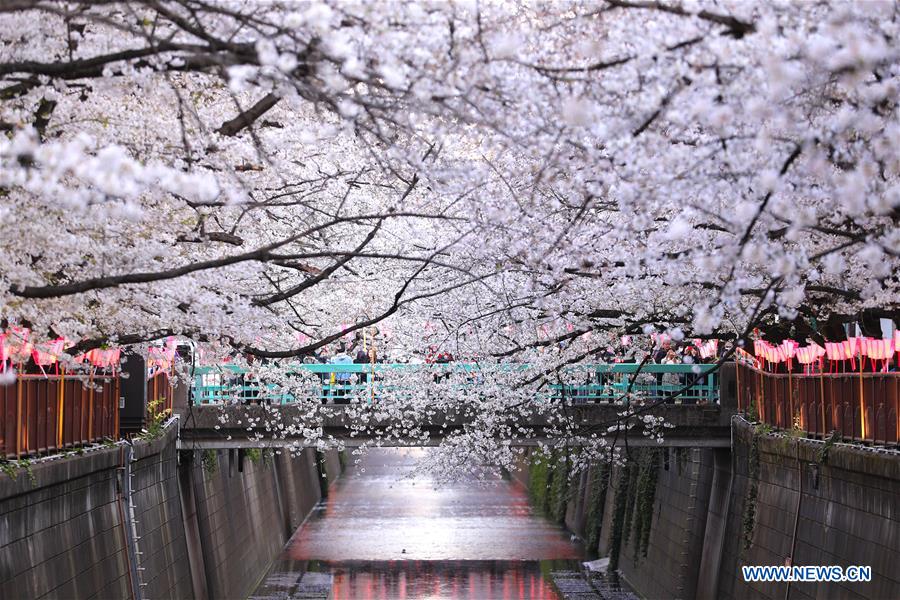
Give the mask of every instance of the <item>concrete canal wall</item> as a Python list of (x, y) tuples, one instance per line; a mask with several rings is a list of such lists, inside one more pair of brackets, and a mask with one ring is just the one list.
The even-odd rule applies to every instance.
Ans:
[[(601, 556), (607, 556), (633, 587), (647, 599), (672, 598), (783, 600), (787, 590), (791, 599), (823, 598), (872, 599), (900, 598), (900, 454), (771, 434), (736, 418), (733, 450), (660, 448), (632, 450), (633, 460), (627, 468), (599, 466), (566, 479), (564, 457), (558, 453), (549, 460), (530, 451), (512, 476), (528, 488), (534, 505), (584, 539)], [(744, 583), (740, 569), (741, 565), (782, 565), (792, 555), (794, 565), (863, 565), (872, 567), (871, 583), (793, 583), (788, 591), (785, 583)]]
[(295, 458), (252, 451), (241, 457), (237, 451), (176, 451), (174, 425), (159, 440), (134, 442), (133, 448), (114, 446), (32, 465), (29, 473), (20, 469), (16, 478), (0, 474), (0, 598), (131, 598), (139, 590), (143, 598), (247, 598), (294, 531), (322, 497), (321, 473), (328, 472), (329, 481), (338, 478), (341, 466), (335, 451), (318, 456), (310, 449)]
[(796, 583), (791, 585), (790, 598), (820, 598), (876, 599), (900, 598), (900, 458), (897, 454), (840, 444), (831, 446), (824, 443), (759, 434), (748, 424), (739, 421), (734, 430), (734, 479), (726, 526), (719, 592), (722, 597), (757, 599), (784, 599), (786, 583), (746, 584), (739, 575), (740, 565), (784, 564), (784, 557), (793, 555), (793, 565), (863, 565), (872, 567), (872, 581), (868, 583)]

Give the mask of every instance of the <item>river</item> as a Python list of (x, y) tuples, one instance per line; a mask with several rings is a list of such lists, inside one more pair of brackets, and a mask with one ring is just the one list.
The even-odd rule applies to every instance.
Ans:
[(310, 592), (310, 584), (298, 591), (299, 581), (316, 583), (316, 572), (331, 575), (317, 578), (335, 600), (358, 599), (443, 599), (470, 598), (480, 600), (534, 598), (550, 600), (560, 598), (548, 574), (558, 569), (576, 569), (585, 556), (584, 547), (561, 528), (535, 512), (529, 504), (526, 490), (516, 483), (499, 479), (486, 484), (474, 480), (438, 485), (421, 476), (413, 476), (414, 467), (428, 449), (379, 449), (370, 451), (331, 486), (327, 499), (320, 504), (304, 525), (299, 528), (254, 598), (292, 598)]

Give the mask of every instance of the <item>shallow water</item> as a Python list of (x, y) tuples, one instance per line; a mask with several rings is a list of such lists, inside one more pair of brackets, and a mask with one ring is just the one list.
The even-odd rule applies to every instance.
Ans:
[(558, 599), (549, 575), (551, 570), (576, 569), (585, 555), (584, 548), (564, 530), (538, 514), (529, 506), (527, 491), (514, 482), (497, 479), (485, 485), (474, 480), (436, 486), (430, 479), (411, 476), (414, 465), (428, 449), (374, 449), (330, 488), (329, 495), (294, 536), (257, 597), (291, 597), (282, 593), (272, 594), (273, 589), (288, 591), (304, 572), (330, 573), (333, 599), (433, 599), (472, 598), (480, 600), (524, 598)]
[(558, 598), (555, 588), (542, 574), (541, 563), (536, 561), (382, 561), (366, 562), (345, 561), (336, 563), (317, 563), (311, 567), (330, 571), (334, 577), (332, 591), (334, 600), (361, 599), (458, 599), (539, 599), (554, 600)]

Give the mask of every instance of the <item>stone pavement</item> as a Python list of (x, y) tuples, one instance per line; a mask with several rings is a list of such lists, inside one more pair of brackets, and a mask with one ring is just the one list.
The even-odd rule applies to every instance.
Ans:
[(327, 600), (331, 595), (333, 576), (329, 573), (305, 572), (298, 579), (297, 572), (273, 572), (268, 575), (263, 586), (248, 600)]
[(555, 571), (551, 573), (551, 578), (565, 600), (639, 600), (639, 597), (632, 592), (621, 588), (620, 584), (616, 579), (608, 577), (604, 574), (585, 570), (580, 572), (566, 570), (568, 571)]

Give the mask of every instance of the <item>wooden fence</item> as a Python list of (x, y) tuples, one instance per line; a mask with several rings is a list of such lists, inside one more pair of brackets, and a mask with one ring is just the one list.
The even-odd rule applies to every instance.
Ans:
[[(116, 440), (120, 438), (120, 416), (119, 403), (121, 383), (118, 375), (68, 376), (64, 375), (20, 374), (13, 385), (0, 386), (0, 458), (13, 459), (59, 451), (105, 440)], [(174, 386), (167, 372), (158, 370), (146, 380), (147, 402), (143, 423), (149, 422), (157, 414), (173, 408)]]
[(846, 440), (867, 442), (879, 445), (897, 445), (900, 441), (900, 372), (876, 373), (825, 373), (809, 375), (768, 373), (742, 363), (737, 363), (738, 406), (741, 411), (755, 411), (760, 421), (781, 429), (798, 428), (811, 437), (825, 438), (835, 430)]
[(17, 376), (15, 384), (0, 386), (0, 457), (13, 458), (51, 452), (108, 439), (117, 439), (119, 428), (119, 378), (106, 375), (83, 377), (51, 376), (22, 374)]
[[(147, 393), (146, 395), (148, 403), (147, 412), (147, 419), (152, 420), (155, 415), (167, 410), (171, 411), (173, 408), (174, 392), (174, 385), (166, 370), (156, 370), (147, 378)], [(159, 402), (154, 406), (152, 403)]]

